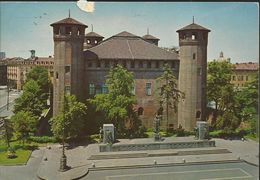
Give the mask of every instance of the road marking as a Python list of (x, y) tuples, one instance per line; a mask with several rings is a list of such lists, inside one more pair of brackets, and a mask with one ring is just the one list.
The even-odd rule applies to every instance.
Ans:
[[(204, 170), (188, 171), (171, 172), (152, 173), (136, 174), (123, 175), (107, 176), (106, 177), (107, 180), (110, 180), (110, 178), (118, 178), (128, 177), (145, 176), (160, 175), (173, 174), (179, 174), (188, 173), (205, 172), (210, 172), (225, 171), (238, 170), (246, 174), (248, 176), (238, 177), (229, 177), (229, 179), (232, 178), (245, 178), (254, 177), (242, 169), (240, 168), (230, 168), (228, 169), (216, 169)], [(228, 179), (226, 178), (210, 178), (206, 180), (214, 180), (213, 179), (215, 180)], [(207, 179), (203, 179), (205, 180)]]

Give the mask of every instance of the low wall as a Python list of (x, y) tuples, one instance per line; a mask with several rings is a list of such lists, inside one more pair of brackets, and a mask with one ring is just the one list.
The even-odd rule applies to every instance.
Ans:
[(155, 143), (139, 144), (115, 144), (109, 145), (111, 144), (105, 144), (99, 145), (99, 148), (100, 152), (107, 152), (126, 151), (135, 151), (152, 150), (171, 149), (175, 149), (194, 148), (211, 147), (215, 147), (215, 141), (211, 140), (200, 140), (200, 141), (180, 142), (173, 142), (167, 143), (159, 142)]

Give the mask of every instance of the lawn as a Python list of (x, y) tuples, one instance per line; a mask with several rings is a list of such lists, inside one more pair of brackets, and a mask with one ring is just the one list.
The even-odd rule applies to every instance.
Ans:
[(16, 155), (17, 157), (12, 159), (8, 159), (7, 156), (7, 152), (0, 152), (0, 165), (21, 165), (26, 164), (30, 156), (32, 151), (31, 150), (27, 150), (20, 149), (16, 150)]

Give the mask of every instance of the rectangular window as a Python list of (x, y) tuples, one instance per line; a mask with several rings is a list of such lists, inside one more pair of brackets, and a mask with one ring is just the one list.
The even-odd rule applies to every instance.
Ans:
[(65, 92), (66, 94), (70, 94), (70, 86), (65, 86)]
[(94, 95), (95, 93), (95, 85), (91, 83), (89, 85), (89, 95)]
[(102, 85), (102, 92), (103, 94), (107, 94), (108, 92), (108, 87), (106, 85)]
[(105, 64), (105, 68), (109, 68), (109, 61), (106, 61)]
[(146, 95), (150, 96), (151, 94), (151, 83), (146, 83)]
[(196, 57), (196, 54), (194, 52), (193, 54), (193, 58), (195, 61)]
[(127, 66), (127, 65), (126, 61), (123, 61), (123, 67), (126, 68)]
[(65, 66), (65, 73), (69, 73), (70, 71), (70, 66)]
[(171, 63), (171, 68), (175, 69), (176, 67), (176, 63), (174, 62)]
[(71, 27), (67, 27), (65, 28), (65, 32), (67, 35), (71, 35), (72, 30)]
[(232, 79), (234, 82), (236, 80), (236, 76), (233, 76)]
[(156, 68), (159, 68), (160, 65), (158, 61), (156, 61)]
[(96, 89), (96, 94), (101, 94), (102, 93), (102, 89), (100, 85), (97, 85), (95, 91)]
[(147, 68), (151, 68), (151, 62), (149, 60), (147, 63)]
[(101, 63), (98, 59), (96, 66), (99, 68), (101, 67)]
[(56, 72), (56, 79), (58, 79), (58, 72)]
[(141, 61), (139, 61), (139, 68), (143, 68), (143, 62)]
[(133, 61), (131, 61), (131, 68), (135, 68), (135, 62)]

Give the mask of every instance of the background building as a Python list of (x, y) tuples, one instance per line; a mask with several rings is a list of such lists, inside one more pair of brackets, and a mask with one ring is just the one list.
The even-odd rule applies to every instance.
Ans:
[(249, 63), (238, 63), (234, 64), (233, 74), (231, 78), (231, 83), (237, 88), (243, 88), (246, 84), (247, 83), (255, 79), (257, 74), (259, 73), (259, 63), (247, 62)]

